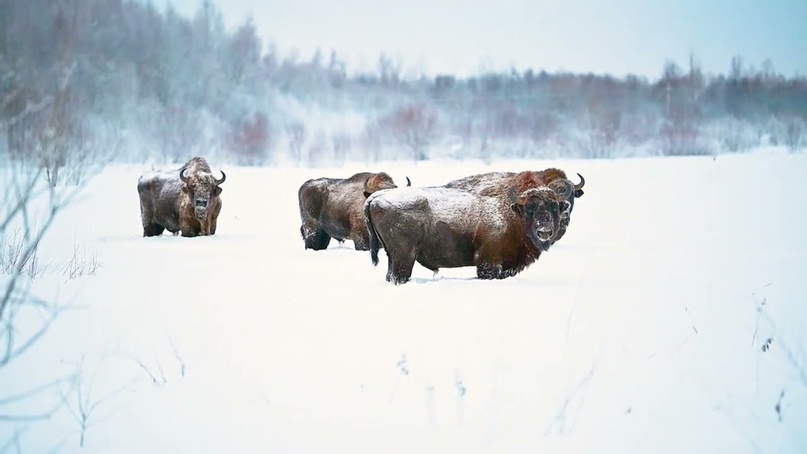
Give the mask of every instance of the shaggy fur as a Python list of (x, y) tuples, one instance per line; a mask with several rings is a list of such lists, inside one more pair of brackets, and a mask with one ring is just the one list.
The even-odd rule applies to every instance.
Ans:
[(516, 275), (538, 259), (541, 253), (548, 250), (556, 233), (560, 227), (560, 205), (565, 202), (567, 195), (557, 193), (525, 174), (517, 183), (502, 191), (492, 191), (486, 196), (455, 188), (438, 187), (418, 188), (403, 188), (371, 195), (364, 204), (364, 214), (370, 235), (371, 261), (375, 267), (378, 263), (378, 251), (383, 246), (388, 258), (387, 281), (396, 284), (408, 283), (415, 262), (435, 272), (442, 268), (476, 266), (478, 279), (502, 279)]
[(222, 191), (221, 185), (226, 179), (225, 173), (221, 171), (222, 177), (218, 180), (212, 175), (210, 167), (204, 158), (194, 157), (176, 171), (168, 172), (154, 172), (140, 176), (137, 186), (140, 200), (141, 218), (144, 237), (161, 235), (164, 230), (187, 237), (212, 235), (216, 233), (218, 217), (222, 207), (220, 195)]
[[(506, 172), (491, 172), (464, 177), (448, 182), (445, 187), (460, 189), (482, 195), (492, 195), (498, 193), (516, 183), (521, 184), (528, 182), (532, 185), (549, 187), (557, 191), (564, 192), (570, 182), (573, 186), (574, 190), (567, 200), (568, 204), (564, 206), (562, 211), (561, 226), (554, 240), (555, 243), (564, 236), (570, 223), (570, 217), (573, 210), (575, 199), (582, 196), (585, 180), (578, 172), (581, 182), (577, 184), (572, 184), (563, 170), (556, 168), (548, 168), (540, 171)], [(517, 188), (521, 191), (525, 188)]]
[[(301, 222), (300, 233), (304, 242), (305, 249), (322, 250), (327, 248), (333, 237), (341, 244), (347, 239), (353, 241), (356, 250), (369, 250), (369, 236), (362, 210), (365, 200), (369, 195), (381, 190), (397, 188), (392, 178), (385, 172), (361, 172), (344, 179), (322, 177), (308, 180), (301, 185), (298, 191), (298, 199)], [(411, 186), (411, 182), (407, 176), (407, 186)]]

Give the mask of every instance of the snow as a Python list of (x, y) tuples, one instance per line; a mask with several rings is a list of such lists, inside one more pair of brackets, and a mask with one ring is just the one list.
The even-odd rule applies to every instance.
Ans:
[(377, 205), (402, 209), (416, 209), (421, 210), (427, 203), (435, 221), (440, 220), (445, 221), (453, 219), (480, 219), (484, 219), (489, 226), (496, 232), (504, 231), (505, 223), (500, 204), (497, 199), (476, 196), (466, 191), (451, 188), (431, 187), (426, 188), (414, 186), (412, 187), (400, 187), (390, 190), (379, 191), (367, 199), (367, 204), (374, 200)]
[[(327, 251), (303, 250), (296, 191), (305, 180), (324, 175), (351, 175), (364, 167), (356, 163), (333, 169), (223, 168), (227, 175), (216, 237), (141, 237), (136, 181), (149, 166), (109, 166), (91, 182), (86, 197), (63, 213), (39, 250), (44, 262), (65, 263), (76, 244), (86, 248), (104, 264), (94, 275), (68, 280), (53, 272), (33, 281), (32, 292), (73, 306), (25, 356), (0, 371), (0, 399), (69, 374), (81, 363), (79, 382), (61, 388), (67, 405), (47, 421), (0, 422), (0, 447), (16, 433), (21, 452), (78, 452), (82, 425), (71, 415), (81, 394), (86, 406), (98, 403), (87, 421), (83, 452), (603, 452), (803, 452), (807, 441), (807, 344), (805, 338), (807, 272), (807, 155), (765, 150), (730, 156), (607, 160), (394, 163), (372, 165), (400, 180), (409, 174), (415, 186), (436, 185), (477, 172), (557, 167), (586, 177), (586, 193), (578, 200), (567, 235), (526, 271), (502, 281), (479, 281), (473, 267), (441, 270), (438, 276), (416, 264), (411, 282), (397, 287), (385, 282), (385, 262), (374, 268), (367, 253), (333, 242)], [(52, 390), (14, 406), (0, 406), (0, 414), (36, 412), (63, 398)]]

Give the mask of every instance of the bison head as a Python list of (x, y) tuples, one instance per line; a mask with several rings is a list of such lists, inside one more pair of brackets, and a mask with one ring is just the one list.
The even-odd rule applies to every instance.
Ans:
[(520, 194), (516, 194), (516, 189), (514, 185), (509, 192), (509, 198), (511, 202), (511, 207), (516, 214), (523, 219), (527, 238), (535, 248), (544, 251), (548, 250), (560, 229), (560, 222), (562, 205), (568, 203), (566, 199), (567, 195), (562, 195), (547, 187), (530, 188)]
[(560, 205), (560, 225), (562, 229), (567, 229), (570, 219), (570, 215), (573, 208), (575, 195), (578, 189), (574, 183), (567, 179), (556, 179), (547, 186), (555, 192), (559, 199), (564, 200)]
[(212, 204), (212, 201), (221, 194), (222, 190), (220, 186), (226, 179), (226, 174), (221, 170), (222, 175), (220, 179), (215, 179), (212, 174), (205, 172), (197, 172), (187, 175), (186, 168), (183, 167), (179, 173), (180, 178), (183, 182), (182, 191), (186, 194), (194, 208), (197, 218), (201, 220), (207, 217), (208, 209)]
[[(381, 172), (372, 175), (365, 180), (364, 187), (364, 194), (365, 198), (370, 196), (370, 194), (383, 189), (393, 189), (397, 187), (392, 178), (385, 172)], [(406, 177), (407, 187), (412, 186), (409, 177)]]

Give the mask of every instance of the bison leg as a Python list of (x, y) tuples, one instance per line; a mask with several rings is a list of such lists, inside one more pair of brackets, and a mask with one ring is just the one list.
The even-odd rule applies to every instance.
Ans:
[(410, 280), (414, 265), (416, 261), (416, 255), (414, 251), (411, 252), (399, 253), (391, 257), (390, 264), (389, 281), (396, 285), (403, 284)]
[(321, 229), (309, 229), (301, 226), (301, 233), (303, 234), (305, 249), (311, 249), (317, 251), (327, 249), (328, 246), (331, 240), (331, 236)]
[(502, 279), (507, 276), (504, 276), (504, 272), (501, 265), (478, 265), (477, 268), (477, 278), (485, 280), (498, 279)]
[(162, 225), (155, 223), (147, 223), (143, 228), (143, 237), (147, 237), (158, 236), (163, 233), (165, 229)]
[(385, 279), (388, 283), (393, 281), (392, 277), (393, 263), (392, 257), (388, 252), (387, 254), (388, 262), (388, 266), (386, 275)]
[(484, 280), (505, 279), (516, 275), (524, 268), (506, 268), (501, 265), (477, 265), (477, 277)]
[(200, 232), (200, 228), (187, 224), (185, 224), (181, 226), (181, 236), (186, 237), (194, 237), (198, 236)]
[(355, 235), (353, 239), (354, 245), (355, 250), (362, 251), (366, 251), (370, 250), (369, 243), (369, 236), (366, 231), (364, 235), (360, 234)]

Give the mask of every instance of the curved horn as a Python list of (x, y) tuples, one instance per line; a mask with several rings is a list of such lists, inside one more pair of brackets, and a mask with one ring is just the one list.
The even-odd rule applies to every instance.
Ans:
[(364, 183), (364, 192), (368, 193), (372, 193), (373, 192), (371, 187), (370, 185), (370, 181), (372, 177), (373, 176), (371, 176), (367, 178)]
[(411, 185), (411, 181), (408, 176), (406, 177), (407, 185), (405, 186), (410, 187)]
[(549, 186), (561, 200), (567, 200), (572, 197), (575, 191), (575, 185), (568, 179), (563, 178), (552, 181)]
[(585, 180), (583, 176), (579, 173), (577, 173), (581, 181), (577, 184), (574, 184), (574, 189), (577, 190), (581, 189), (583, 188), (585, 184)]
[(220, 185), (225, 182), (226, 178), (226, 174), (222, 171), (224, 170), (220, 170), (220, 172), (222, 175), (223, 176), (219, 179), (216, 179), (215, 181), (217, 185)]
[(186, 183), (187, 183), (189, 177), (185, 176), (186, 167), (183, 166), (179, 171), (179, 176), (182, 181)]

